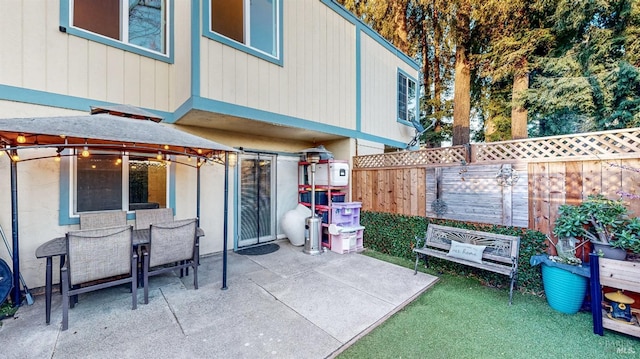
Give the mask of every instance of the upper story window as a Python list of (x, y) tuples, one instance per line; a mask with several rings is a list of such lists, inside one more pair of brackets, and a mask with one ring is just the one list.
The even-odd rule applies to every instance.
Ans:
[(144, 55), (165, 61), (169, 60), (170, 51), (169, 6), (170, 0), (64, 0), (61, 4), (61, 24), (66, 32)]
[(281, 43), (281, 0), (208, 0), (209, 10), (205, 9), (209, 27), (204, 34), (208, 36), (236, 48), (276, 63), (281, 57), (280, 49)]
[(409, 124), (416, 120), (417, 110), (417, 84), (415, 80), (403, 72), (398, 70), (397, 96), (398, 122), (406, 122)]

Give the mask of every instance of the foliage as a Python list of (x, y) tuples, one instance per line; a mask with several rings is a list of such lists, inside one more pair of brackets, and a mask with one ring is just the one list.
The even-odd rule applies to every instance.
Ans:
[[(530, 136), (543, 136), (634, 127), (640, 126), (640, 0), (593, 0), (589, 1), (555, 0), (508, 1), (500, 0), (433, 0), (429, 1), (409, 0), (382, 1), (378, 0), (336, 0), (389, 41), (420, 63), (422, 76), (421, 121), (428, 124), (430, 118), (437, 118), (435, 133), (422, 138), (430, 148), (455, 132), (461, 139), (460, 130), (469, 131), (468, 127), (481, 127), (487, 134), (475, 134), (474, 140), (508, 140), (511, 135), (511, 128), (524, 128), (522, 111), (512, 111), (513, 105), (525, 111)], [(466, 92), (467, 75), (471, 75), (471, 117), (481, 122), (479, 126), (470, 126), (458, 118), (452, 130), (441, 125), (452, 123), (453, 109), (470, 106), (467, 96), (453, 96), (458, 79), (454, 76), (456, 63), (460, 58), (455, 51), (462, 48), (467, 52), (464, 75)], [(528, 83), (517, 87), (514, 79), (528, 78)], [(452, 98), (465, 103), (450, 104)]]
[[(361, 211), (361, 224), (366, 228), (364, 234), (364, 244), (366, 248), (397, 257), (415, 260), (415, 256), (412, 251), (413, 247), (423, 245), (423, 243), (416, 243), (416, 237), (423, 239), (429, 222), (444, 225), (507, 235), (521, 236), (518, 276), (518, 283), (520, 290), (538, 293), (542, 291), (540, 269), (530, 266), (530, 258), (546, 250), (546, 236), (540, 232), (516, 227), (505, 227), (493, 225), (485, 225), (413, 216), (406, 216), (397, 214)], [(442, 272), (451, 272), (479, 277), (486, 284), (499, 287), (508, 287), (509, 279), (505, 276), (439, 259), (433, 258), (429, 262), (432, 269)]]
[[(10, 317), (13, 316), (18, 309), (17, 305), (16, 307), (12, 306), (12, 304), (8, 302), (4, 302), (0, 307), (0, 319), (2, 319), (6, 317)], [(0, 325), (1, 327), (1, 322)]]
[(640, 243), (639, 235), (640, 223), (637, 218), (631, 219), (622, 199), (615, 200), (609, 199), (602, 195), (591, 195), (579, 205), (562, 205), (559, 209), (559, 214), (554, 227), (554, 234), (565, 237), (582, 237), (591, 241), (610, 244), (615, 247), (634, 250)]

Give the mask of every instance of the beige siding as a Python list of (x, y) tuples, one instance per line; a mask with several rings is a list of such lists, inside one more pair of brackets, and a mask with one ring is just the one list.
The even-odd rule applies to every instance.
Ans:
[(410, 127), (397, 122), (397, 93), (397, 76), (398, 68), (409, 74), (417, 80), (417, 72), (403, 62), (399, 61), (395, 55), (366, 34), (362, 34), (361, 45), (362, 53), (361, 57), (362, 83), (362, 113), (361, 128), (363, 132), (383, 137), (388, 137), (401, 142), (408, 142), (412, 137), (415, 131)]
[(43, 0), (15, 0), (3, 5), (0, 15), (0, 46), (4, 49), (0, 54), (0, 62), (11, 66), (0, 66), (0, 83), (28, 89), (116, 103), (123, 103), (165, 111), (173, 111), (190, 96), (190, 1), (175, 1), (174, 35), (176, 40), (174, 65), (159, 61), (75, 36), (59, 32), (59, 2)]
[(284, 1), (283, 66), (274, 64), (206, 38), (201, 38), (201, 96), (210, 99), (346, 128), (355, 129), (355, 52), (355, 27), (317, 0)]

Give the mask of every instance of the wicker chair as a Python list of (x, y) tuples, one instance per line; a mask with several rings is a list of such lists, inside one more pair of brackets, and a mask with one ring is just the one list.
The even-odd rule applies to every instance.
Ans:
[[(67, 260), (65, 265), (61, 270), (63, 318), (62, 323), (62, 330), (68, 330), (68, 308), (74, 306), (76, 300), (69, 300), (79, 294), (127, 283), (131, 283), (132, 303), (132, 309), (137, 309), (137, 269), (138, 255), (133, 253), (132, 238), (132, 226), (123, 226), (70, 232), (66, 234), (67, 248)], [(80, 284), (86, 285), (80, 288)]]
[(198, 281), (197, 272), (199, 252), (199, 248), (196, 235), (197, 225), (197, 219), (188, 219), (150, 225), (150, 238), (149, 249), (143, 250), (143, 274), (144, 296), (144, 303), (148, 305), (148, 277), (177, 269), (184, 269), (193, 268), (194, 288), (198, 290)]
[(123, 226), (127, 225), (127, 215), (126, 211), (105, 211), (103, 212), (88, 212), (80, 214), (80, 229), (83, 230), (103, 228), (108, 227)]
[(149, 225), (168, 222), (172, 222), (174, 220), (173, 209), (171, 208), (160, 208), (154, 209), (135, 210), (135, 229), (149, 229)]

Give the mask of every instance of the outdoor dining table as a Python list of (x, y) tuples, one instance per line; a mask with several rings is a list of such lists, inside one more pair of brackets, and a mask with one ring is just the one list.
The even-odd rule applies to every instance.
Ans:
[[(52, 287), (52, 263), (53, 257), (58, 256), (60, 257), (60, 269), (64, 265), (67, 252), (66, 241), (66, 237), (57, 237), (44, 243), (37, 248), (35, 254), (37, 258), (46, 258), (46, 271), (45, 294), (46, 318), (46, 324), (50, 324)], [(150, 243), (150, 230), (145, 228), (146, 229), (137, 229), (133, 230), (133, 236), (132, 241), (134, 249), (140, 246)], [(198, 239), (204, 235), (204, 231), (198, 227), (196, 235)]]

